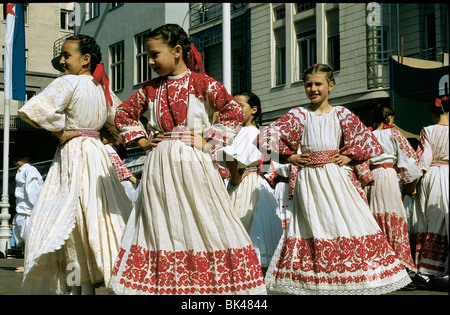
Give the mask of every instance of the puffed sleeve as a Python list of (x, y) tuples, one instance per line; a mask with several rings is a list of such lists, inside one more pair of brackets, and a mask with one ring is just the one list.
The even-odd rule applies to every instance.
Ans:
[(433, 161), (433, 154), (431, 146), (428, 139), (428, 133), (426, 132), (426, 128), (425, 128), (421, 130), (420, 135), (420, 141), (418, 145), (417, 152), (417, 156), (419, 160), (419, 164), (421, 168), (423, 171), (427, 171), (430, 166), (432, 161)]
[(148, 109), (148, 105), (146, 93), (146, 89), (150, 87), (144, 83), (143, 87), (125, 101), (119, 106), (117, 108), (115, 116), (115, 125), (125, 147), (133, 147), (137, 145), (133, 142), (136, 140), (143, 137), (148, 137), (144, 127), (139, 119)]
[(296, 153), (300, 144), (302, 132), (303, 132), (305, 115), (299, 108), (294, 108), (285, 115), (263, 129), (256, 139), (254, 143), (264, 155), (264, 160), (268, 160), (271, 159), (276, 162), (281, 162), (278, 155), (291, 155)]
[(56, 79), (52, 82), (40, 93), (33, 97), (20, 108), (18, 112), (21, 118), (28, 123), (37, 128), (42, 128), (54, 132), (61, 131), (65, 126), (65, 116), (64, 109), (69, 105), (74, 89), (72, 82), (67, 79), (65, 75)]
[(209, 141), (214, 140), (214, 145), (211, 149), (212, 154), (225, 145), (229, 145), (242, 127), (244, 116), (242, 108), (236, 100), (232, 97), (221, 83), (206, 75), (193, 73), (193, 83), (198, 97), (206, 103), (206, 105), (211, 106), (218, 114), (218, 119), (211, 127), (203, 131), (203, 137)]
[(378, 141), (371, 131), (359, 120), (359, 118), (346, 108), (339, 106), (338, 110), (338, 114), (343, 135), (344, 145), (340, 150), (340, 154), (348, 156), (354, 160), (362, 162), (370, 158), (380, 155), (384, 152)]
[(41, 176), (39, 172), (36, 168), (32, 167), (29, 167), (26, 172), (25, 179), (25, 183), (24, 187), (25, 189), (26, 199), (33, 205), (35, 205), (38, 198), (43, 185), (43, 181)]
[(396, 129), (391, 129), (392, 138), (397, 148), (397, 162), (395, 166), (399, 179), (402, 184), (407, 184), (413, 181), (421, 176), (421, 170), (418, 161), (416, 153), (406, 138)]

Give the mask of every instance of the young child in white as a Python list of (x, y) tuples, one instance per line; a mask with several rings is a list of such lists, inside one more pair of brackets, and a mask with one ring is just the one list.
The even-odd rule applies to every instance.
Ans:
[(26, 241), (25, 260), (24, 285), (31, 288), (35, 293), (66, 293), (70, 287), (70, 294), (95, 294), (94, 285), (109, 281), (127, 219), (131, 211), (131, 203), (128, 199), (112, 166), (109, 155), (100, 139), (99, 130), (106, 124), (110, 130), (115, 130), (114, 120), (115, 108), (121, 102), (110, 90), (105, 78), (100, 49), (93, 38), (83, 35), (68, 37), (62, 47), (62, 57), (60, 61), (65, 70), (65, 74), (55, 80), (40, 93), (29, 100), (19, 111), (20, 117), (37, 128), (44, 128), (56, 134), (60, 142), (40, 195), (32, 213), (30, 226)]
[(435, 125), (424, 127), (420, 134), (420, 141), (417, 151), (419, 162), (424, 174), (417, 187), (417, 194), (414, 199), (412, 225), (412, 235), (415, 245), (415, 262), (417, 266), (419, 275), (448, 289), (449, 259), (449, 161), (449, 96), (444, 96), (431, 103), (429, 107)]
[(219, 163), (230, 170), (231, 178), (227, 188), (235, 211), (249, 233), (258, 255), (263, 271), (268, 267), (270, 260), (282, 234), (282, 224), (280, 218), (276, 215), (277, 203), (273, 191), (267, 180), (260, 175), (261, 153), (253, 143), (259, 133), (257, 119), (262, 115), (260, 99), (253, 92), (241, 92), (234, 96), (241, 106), (244, 112), (244, 126), (239, 132), (231, 145), (218, 150)]
[[(13, 220), (13, 236), (16, 244), (24, 251), (27, 232), (28, 227), (33, 208), (36, 203), (44, 182), (40, 173), (36, 168), (29, 163), (29, 157), (25, 156), (26, 157), (18, 157), (13, 159), (14, 165), (18, 168), (15, 179), (16, 183), (15, 193), (16, 203), (16, 214)], [(16, 272), (23, 272), (23, 266), (16, 268)]]
[(387, 237), (389, 243), (405, 267), (412, 271), (415, 271), (415, 265), (412, 257), (408, 225), (408, 217), (402, 199), (402, 193), (400, 189), (400, 184), (403, 184), (403, 192), (407, 195), (411, 195), (415, 190), (415, 186), (418, 179), (422, 174), (418, 162), (416, 153), (407, 140), (393, 125), (394, 116), (394, 112), (388, 105), (378, 104), (373, 111), (374, 135), (382, 147), (384, 151), (381, 155), (369, 159), (369, 165), (374, 178), (374, 184), (365, 187), (369, 206), (381, 229)]

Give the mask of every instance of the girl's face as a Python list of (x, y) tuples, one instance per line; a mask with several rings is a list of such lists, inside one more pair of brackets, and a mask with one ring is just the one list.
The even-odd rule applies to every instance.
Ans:
[(158, 38), (151, 38), (146, 41), (146, 52), (149, 58), (149, 66), (160, 76), (174, 76), (182, 73), (186, 70), (186, 66), (183, 71), (181, 67), (185, 63), (179, 61), (182, 61), (182, 50), (180, 45), (178, 45), (173, 48), (171, 48), (160, 39)]
[(328, 97), (329, 93), (333, 90), (334, 86), (334, 82), (328, 82), (325, 74), (319, 73), (315, 73), (313, 74), (308, 74), (305, 79), (305, 84), (304, 84), (306, 95), (312, 104), (321, 104), (328, 101)]
[(253, 117), (257, 112), (257, 107), (255, 106), (251, 107), (248, 103), (248, 96), (240, 95), (236, 95), (234, 98), (242, 107), (244, 114), (244, 126), (255, 125), (253, 118)]
[(79, 49), (79, 45), (78, 41), (67, 40), (62, 47), (62, 56), (60, 62), (64, 69), (64, 74), (72, 74), (76, 75), (85, 74), (90, 74), (90, 55), (88, 54), (82, 55)]

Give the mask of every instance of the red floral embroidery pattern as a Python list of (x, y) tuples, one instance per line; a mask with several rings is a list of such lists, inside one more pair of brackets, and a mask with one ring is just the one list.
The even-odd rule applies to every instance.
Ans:
[[(421, 169), (419, 165), (417, 155), (416, 153), (408, 141), (399, 130), (391, 128), (391, 134), (392, 138), (398, 142), (398, 148), (403, 151), (405, 151), (406, 155), (408, 159), (413, 159), (415, 164), (419, 170)], [(395, 164), (395, 168), (399, 179), (402, 184), (406, 184), (411, 182), (414, 180), (408, 176), (408, 170), (400, 168)]]
[(406, 220), (399, 216), (394, 213), (387, 212), (382, 214), (380, 213), (375, 214), (374, 216), (378, 224), (385, 235), (389, 244), (392, 248), (402, 263), (407, 267), (411, 269), (415, 269), (415, 264), (412, 257), (408, 229), (408, 225)]
[(236, 249), (218, 250), (213, 252), (177, 251), (150, 251), (140, 246), (133, 245), (130, 250), (129, 255), (125, 257), (126, 250), (120, 249), (119, 258), (112, 275), (116, 275), (123, 260), (126, 265), (120, 279), (120, 283), (131, 289), (156, 294), (191, 294), (195, 293), (208, 294), (225, 293), (249, 289), (264, 285), (264, 280), (256, 253), (251, 245), (244, 248)]
[[(280, 279), (289, 278), (295, 281), (299, 281), (309, 283), (354, 283), (372, 281), (378, 279), (392, 276), (405, 269), (402, 264), (396, 263), (396, 257), (387, 243), (382, 231), (374, 235), (369, 235), (358, 237), (340, 237), (333, 239), (301, 239), (292, 237), (288, 237), (285, 242), (279, 259), (273, 272), (273, 276)], [(305, 272), (314, 272), (318, 274), (315, 275), (306, 275)], [(334, 275), (320, 275), (319, 273), (334, 273)]]
[(120, 181), (124, 181), (134, 175), (126, 168), (126, 167), (122, 160), (117, 153), (113, 152), (109, 152), (112, 164), (117, 175)]
[[(418, 268), (424, 268), (441, 272), (445, 272), (446, 266), (448, 260), (449, 252), (448, 236), (434, 233), (421, 232), (414, 235), (416, 244), (415, 253), (415, 257), (416, 263)], [(423, 260), (427, 260), (426, 262)]]

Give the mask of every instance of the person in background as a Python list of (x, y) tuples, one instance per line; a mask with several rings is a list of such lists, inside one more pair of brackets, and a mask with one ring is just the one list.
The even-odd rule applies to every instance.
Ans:
[(368, 199), (369, 206), (381, 229), (386, 236), (389, 243), (399, 259), (408, 270), (415, 271), (416, 267), (412, 257), (410, 244), (407, 213), (402, 200), (402, 193), (400, 189), (400, 184), (403, 185), (403, 194), (410, 196), (415, 194), (415, 186), (422, 173), (418, 163), (417, 154), (406, 139), (399, 130), (395, 129), (393, 125), (394, 117), (394, 112), (389, 105), (379, 104), (373, 108), (373, 117), (374, 127), (373, 134), (382, 147), (384, 152), (380, 155), (369, 159), (369, 166), (374, 178), (374, 184), (365, 187), (366, 194)]
[(417, 194), (414, 199), (412, 225), (412, 236), (415, 247), (415, 261), (418, 271), (418, 275), (427, 282), (448, 289), (449, 247), (449, 142), (449, 99), (448, 95), (430, 102), (429, 109), (435, 125), (424, 127), (420, 133), (420, 141), (417, 151), (420, 166), (424, 173), (417, 186)]
[[(35, 167), (30, 164), (30, 159), (27, 154), (23, 154), (23, 156), (13, 158), (13, 163), (18, 169), (15, 177), (16, 185), (15, 191), (16, 205), (16, 214), (13, 220), (13, 236), (16, 244), (24, 251), (27, 232), (28, 227), (33, 208), (40, 194), (44, 182), (40, 173)], [(16, 268), (15, 272), (24, 272), (24, 267), (22, 266)]]

